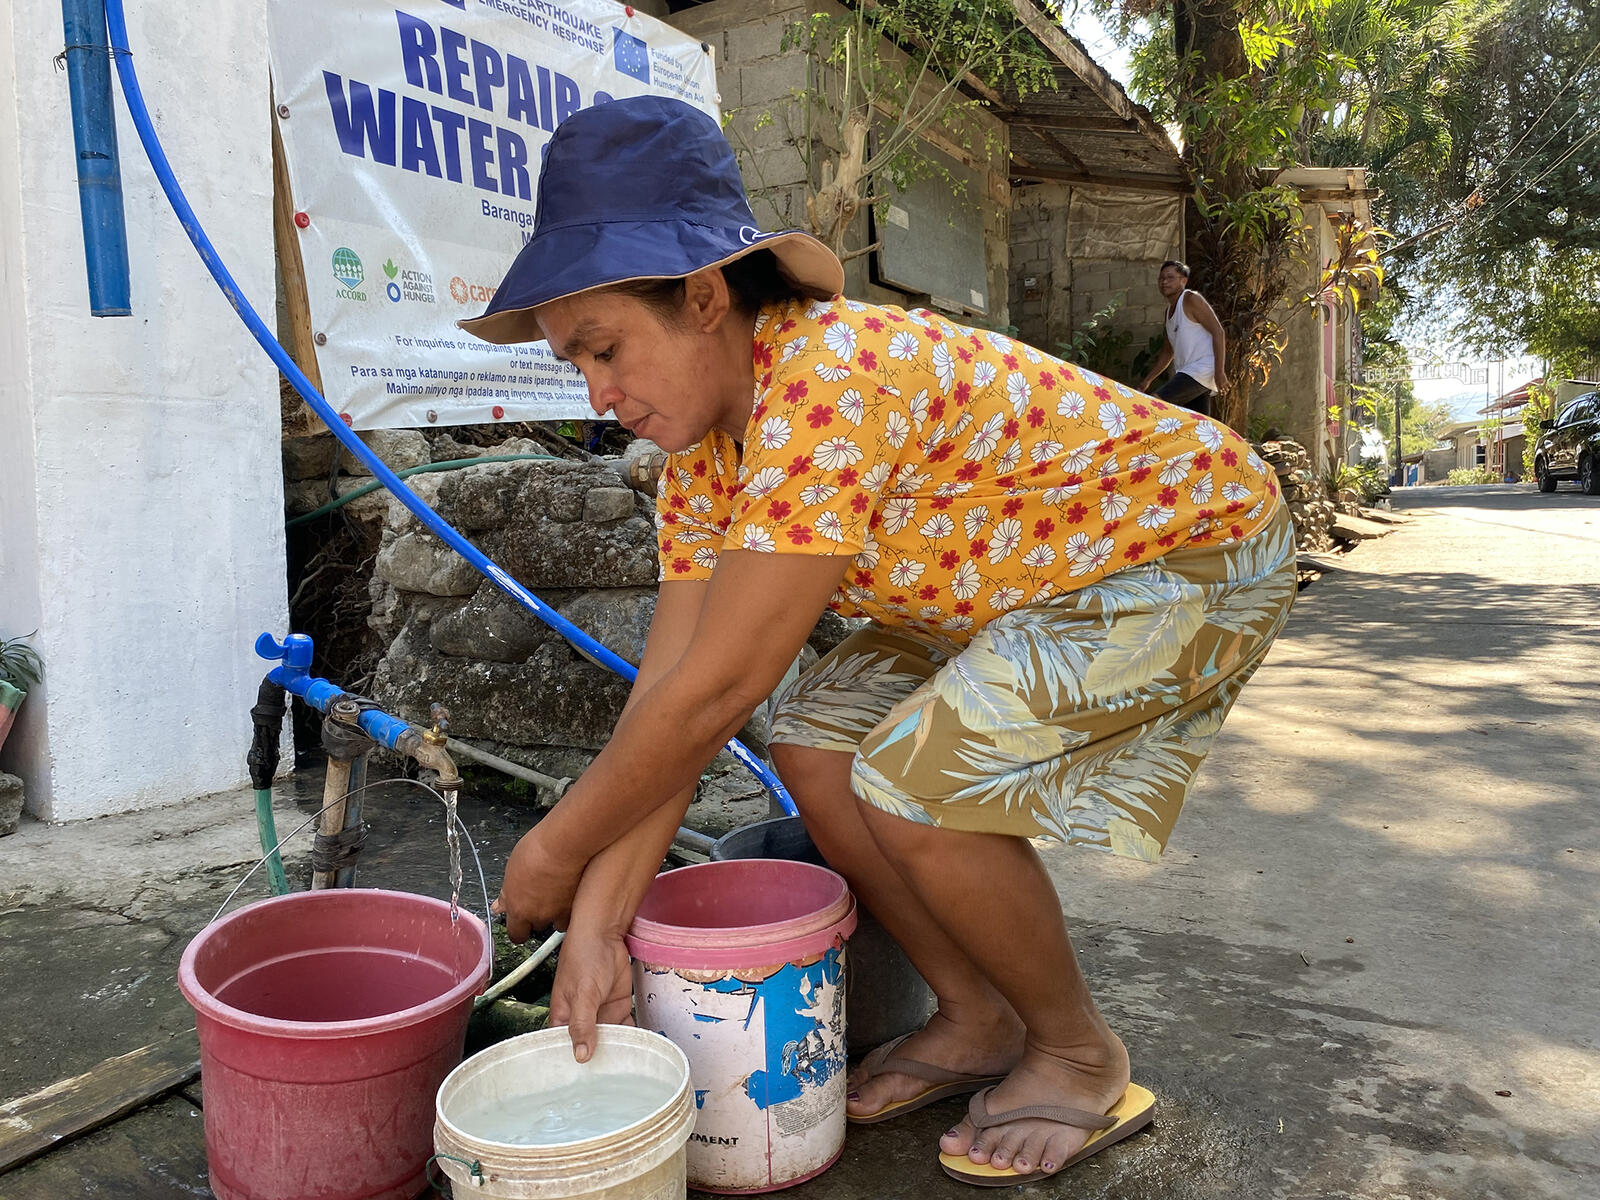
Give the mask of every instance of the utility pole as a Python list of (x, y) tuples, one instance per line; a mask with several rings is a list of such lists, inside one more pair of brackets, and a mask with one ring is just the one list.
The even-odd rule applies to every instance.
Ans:
[(1394, 429), (1395, 471), (1391, 486), (1404, 486), (1404, 466), (1402, 458), (1402, 402), (1401, 393), (1405, 379), (1397, 379), (1394, 384)]

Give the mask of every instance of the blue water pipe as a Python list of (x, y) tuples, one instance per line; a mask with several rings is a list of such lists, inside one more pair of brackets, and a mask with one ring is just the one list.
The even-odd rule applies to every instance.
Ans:
[(102, 0), (62, 0), (65, 41), (62, 57), (67, 67), (91, 313), (100, 317), (131, 315), (130, 274), (112, 91), (106, 15)]
[[(331, 702), (349, 693), (338, 685), (309, 673), (314, 651), (313, 639), (303, 634), (289, 634), (281, 644), (264, 631), (255, 642), (256, 653), (263, 659), (280, 661), (281, 665), (269, 670), (267, 678), (324, 714)], [(391, 750), (397, 749), (402, 735), (410, 731), (410, 725), (404, 720), (373, 708), (364, 708), (357, 721), (360, 730), (379, 745)]]
[[(439, 516), (348, 428), (274, 337), (226, 268), (180, 187), (151, 120), (132, 60), (122, 0), (103, 0), (114, 59), (129, 114), (155, 174), (180, 223), (222, 292), (251, 334), (317, 416), (352, 455), (360, 461), (432, 533), (546, 625), (561, 635), (585, 658), (632, 682), (638, 670), (548, 606)], [(727, 748), (764, 786), (789, 816), (798, 813), (793, 801), (774, 773), (737, 739)]]

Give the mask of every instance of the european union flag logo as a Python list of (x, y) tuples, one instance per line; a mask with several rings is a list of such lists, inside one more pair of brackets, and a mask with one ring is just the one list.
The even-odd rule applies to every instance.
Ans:
[(647, 85), (650, 81), (650, 72), (648, 46), (646, 42), (619, 29), (614, 29), (614, 63), (618, 71)]

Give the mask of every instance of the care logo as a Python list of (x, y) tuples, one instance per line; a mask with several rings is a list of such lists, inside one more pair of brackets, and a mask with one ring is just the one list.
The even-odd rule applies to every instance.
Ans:
[(457, 304), (465, 305), (471, 303), (488, 303), (496, 293), (496, 286), (474, 283), (470, 283), (460, 276), (451, 278), (449, 286), (450, 295)]
[(368, 299), (365, 292), (357, 290), (365, 278), (364, 268), (360, 257), (350, 248), (341, 246), (333, 252), (331, 260), (332, 273), (343, 286), (335, 292), (339, 298), (363, 301)]

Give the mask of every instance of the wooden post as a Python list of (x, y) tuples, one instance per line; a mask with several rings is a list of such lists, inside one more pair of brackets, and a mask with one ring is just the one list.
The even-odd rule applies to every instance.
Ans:
[[(307, 295), (304, 267), (299, 241), (299, 230), (294, 221), (295, 210), (280, 127), (280, 116), (274, 99), (272, 119), (273, 191), (273, 220), (276, 255), (282, 280), (289, 326), (285, 346), (296, 363), (320, 393), (322, 382), (315, 354), (315, 343)], [(284, 436), (291, 436), (316, 432), (321, 424), (301, 400), (284, 395)]]

